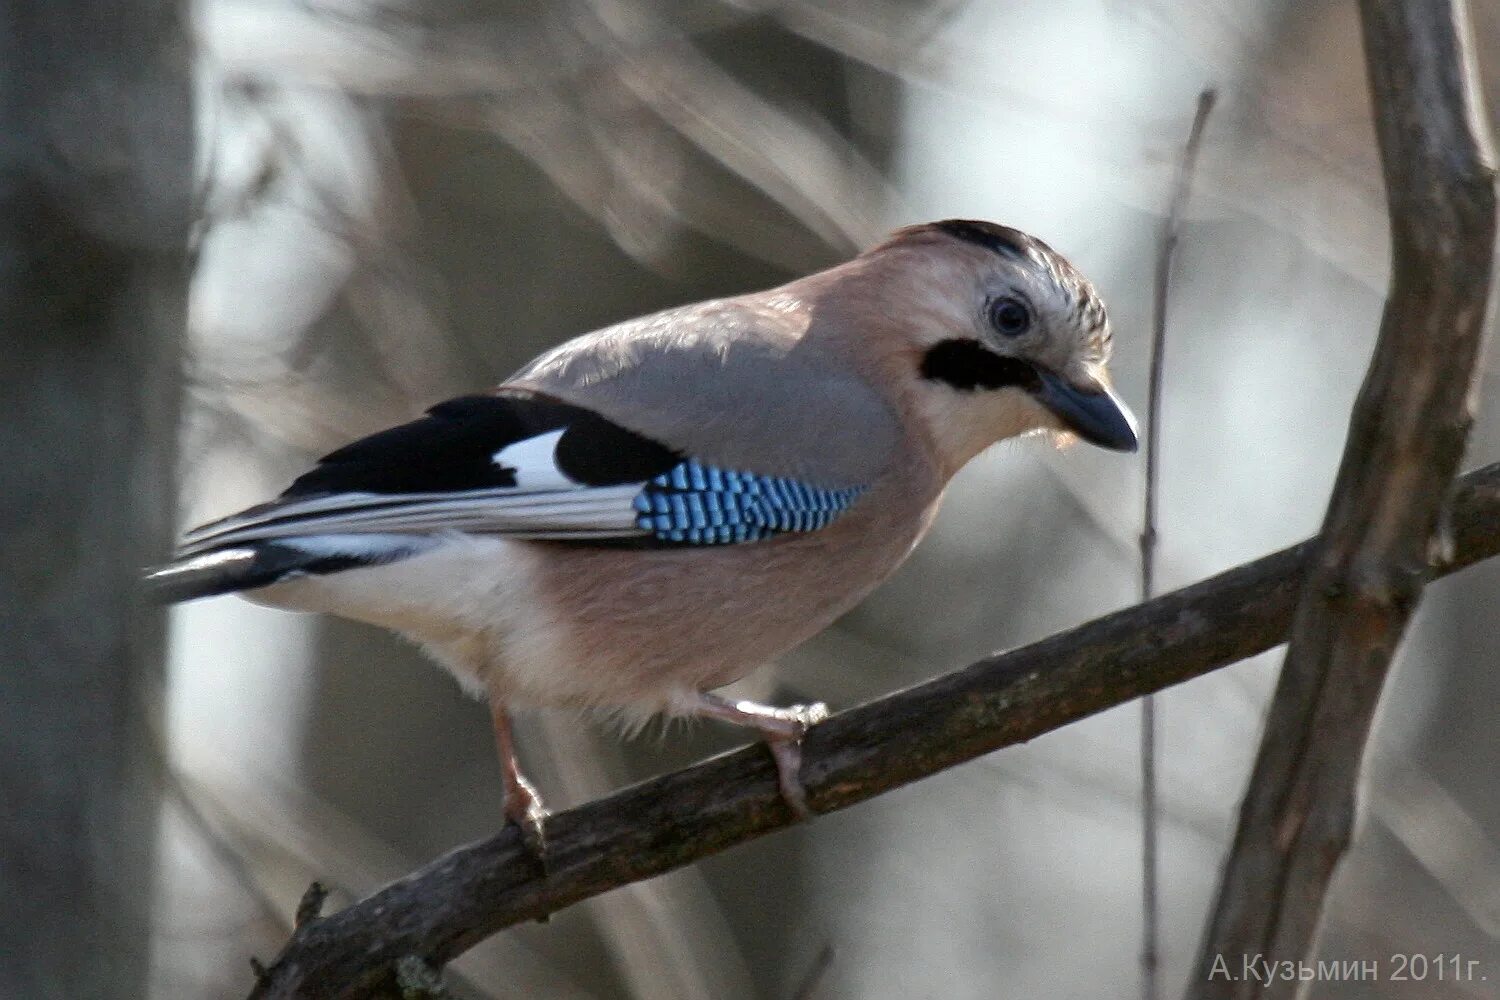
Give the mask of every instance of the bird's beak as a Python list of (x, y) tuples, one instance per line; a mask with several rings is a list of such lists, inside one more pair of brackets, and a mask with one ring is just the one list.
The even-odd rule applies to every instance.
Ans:
[(1053, 413), (1071, 430), (1085, 441), (1109, 449), (1130, 452), (1137, 450), (1138, 443), (1135, 419), (1123, 402), (1105, 385), (1092, 379), (1081, 387), (1053, 372), (1038, 370), (1041, 385), (1033, 391), (1036, 399)]

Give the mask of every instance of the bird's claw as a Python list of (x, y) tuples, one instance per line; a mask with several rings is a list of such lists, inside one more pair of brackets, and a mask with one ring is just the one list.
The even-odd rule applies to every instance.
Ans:
[(523, 777), (516, 773), (511, 784), (507, 787), (504, 808), (506, 823), (517, 826), (524, 847), (545, 871), (547, 867), (545, 821), (549, 814), (534, 787)]
[(812, 726), (827, 719), (829, 714), (826, 704), (819, 702), (806, 705), (795, 705), (774, 709), (774, 716), (786, 725), (786, 729), (781, 731), (781, 727), (767, 732), (767, 745), (773, 756), (778, 771), (778, 788), (783, 799), (799, 820), (810, 820), (814, 814), (810, 807), (800, 773), (802, 758), (802, 740)]
[(830, 714), (826, 704), (818, 702), (809, 704), (800, 704), (783, 707), (765, 708), (747, 723), (758, 727), (768, 740), (800, 742), (812, 726), (826, 720)]
[(809, 728), (828, 719), (830, 715), (827, 705), (821, 701), (813, 703), (788, 706), (784, 711), (799, 725), (801, 732), (798, 739), (805, 735)]
[(779, 792), (797, 818), (805, 820), (813, 816), (800, 776), (802, 740), (811, 727), (827, 719), (830, 713), (826, 705), (820, 702), (779, 707), (773, 707), (742, 700), (733, 700), (708, 692), (696, 692), (682, 696), (679, 706), (696, 715), (713, 718), (755, 730), (765, 740), (777, 767)]

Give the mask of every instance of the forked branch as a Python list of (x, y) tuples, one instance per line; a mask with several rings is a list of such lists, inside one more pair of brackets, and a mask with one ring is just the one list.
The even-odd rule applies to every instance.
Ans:
[(1244, 978), (1213, 974), (1216, 961), (1240, 969), (1242, 956), (1262, 955), (1269, 961), (1299, 963), (1310, 957), (1329, 882), (1351, 836), (1360, 761), (1388, 668), (1412, 612), (1449, 542), (1443, 516), (1473, 417), (1477, 365), (1488, 308), (1496, 234), (1495, 175), (1476, 102), (1462, 0), (1361, 0), (1365, 50), (1392, 225), (1392, 279), (1379, 339), (1351, 419), (1346, 448), (1320, 539), (1301, 591), (1286, 659), (1190, 994), (1195, 998), (1291, 997), (1301, 985), (1295, 976), (1264, 987)]

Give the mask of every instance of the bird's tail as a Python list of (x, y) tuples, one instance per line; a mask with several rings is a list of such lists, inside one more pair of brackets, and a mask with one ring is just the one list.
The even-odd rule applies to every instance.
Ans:
[(398, 553), (388, 551), (380, 554), (385, 558), (372, 558), (372, 552), (331, 551), (328, 547), (305, 541), (301, 544), (291, 540), (258, 542), (189, 555), (149, 571), (143, 580), (153, 597), (163, 603), (174, 603), (262, 587), (307, 575), (321, 575), (389, 560)]

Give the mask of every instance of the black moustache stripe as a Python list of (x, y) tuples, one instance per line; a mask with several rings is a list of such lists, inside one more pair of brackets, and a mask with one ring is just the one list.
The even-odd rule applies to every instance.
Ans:
[(938, 343), (927, 351), (922, 360), (921, 373), (927, 379), (942, 382), (960, 391), (988, 390), (1016, 387), (1031, 391), (1040, 387), (1040, 379), (1034, 367), (1027, 362), (997, 354), (987, 349), (976, 339), (952, 339)]

